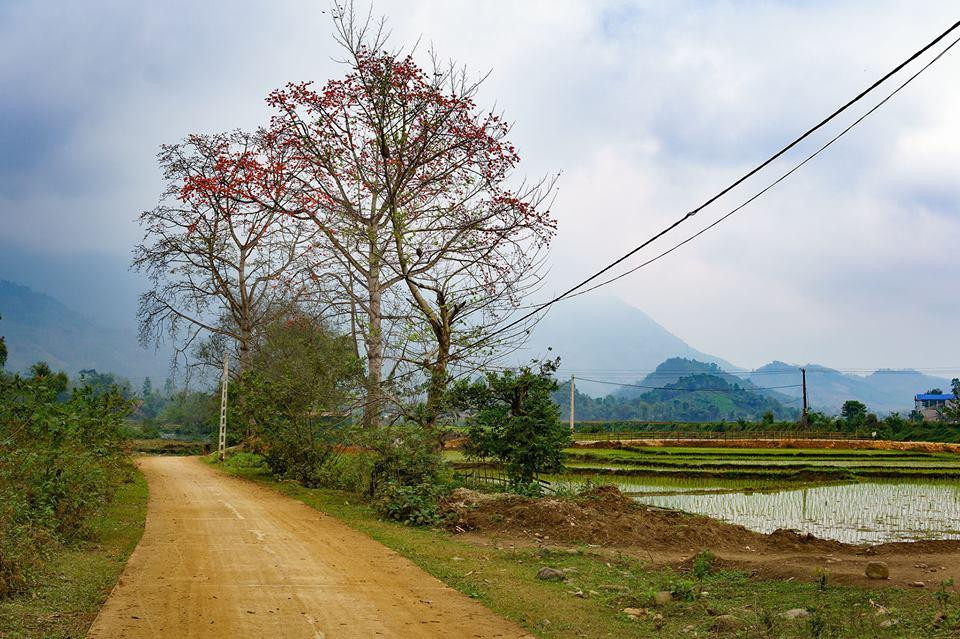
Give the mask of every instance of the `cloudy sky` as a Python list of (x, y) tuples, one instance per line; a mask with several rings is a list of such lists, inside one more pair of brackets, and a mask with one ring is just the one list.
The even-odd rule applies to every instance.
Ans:
[[(862, 89), (959, 18), (957, 3), (871, 0), (751, 2), (571, 1), (380, 1), (373, 10), (389, 16), (395, 46), (422, 41), (478, 73), (492, 71), (481, 97), (505, 111), (530, 176), (562, 171), (554, 212), (560, 224), (547, 292), (560, 290), (635, 245), (712, 194)], [(134, 217), (154, 205), (162, 183), (154, 159), (159, 145), (193, 133), (255, 127), (268, 116), (264, 95), (288, 81), (323, 80), (341, 74), (324, 0), (157, 2), (90, 0), (82, 3), (0, 0), (0, 275), (48, 292), (102, 322), (132, 327), (139, 281), (125, 269), (139, 233)], [(776, 358), (851, 368), (892, 367), (959, 368), (957, 267), (960, 227), (960, 44), (907, 89), (800, 172), (700, 239), (610, 288), (613, 293), (644, 311), (695, 347), (751, 368)], [(828, 131), (722, 200), (633, 262), (637, 263), (709, 223), (762, 187), (828, 137)], [(835, 133), (864, 109), (829, 130)]]

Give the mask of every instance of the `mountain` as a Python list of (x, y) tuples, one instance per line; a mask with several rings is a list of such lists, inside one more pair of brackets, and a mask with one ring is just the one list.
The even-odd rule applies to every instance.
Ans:
[(53, 368), (74, 375), (84, 369), (96, 369), (101, 372), (112, 372), (128, 379), (136, 385), (147, 375), (158, 381), (168, 376), (168, 354), (141, 349), (133, 332), (103, 327), (51, 297), (10, 281), (0, 279), (0, 334), (5, 336), (9, 354), (5, 369), (9, 371), (23, 371), (38, 361), (45, 361)]
[[(753, 385), (745, 380), (724, 373), (717, 375), (695, 372), (685, 374), (661, 387), (646, 390), (638, 389), (642, 394), (630, 396), (618, 394), (596, 399), (576, 391), (576, 418), (580, 421), (618, 421), (623, 420), (699, 422), (733, 421), (741, 418), (751, 421), (758, 421), (769, 411), (778, 419), (795, 420), (799, 415), (798, 408), (785, 405), (775, 398), (747, 387)], [(552, 395), (560, 407), (562, 419), (569, 419), (569, 380)]]
[[(807, 374), (808, 400), (811, 408), (833, 414), (838, 413), (844, 402), (851, 399), (860, 401), (867, 405), (869, 410), (882, 415), (891, 412), (908, 413), (914, 408), (913, 395), (938, 387), (945, 390), (950, 389), (950, 380), (927, 375), (911, 370), (880, 370), (864, 377), (845, 373), (826, 367), (812, 364), (806, 366)], [(801, 380), (800, 367), (779, 361), (775, 361), (744, 375), (758, 386), (778, 386), (799, 384)], [(789, 388), (778, 391), (795, 398), (801, 398), (802, 388)]]
[(626, 386), (617, 390), (614, 395), (628, 398), (641, 396), (652, 390), (660, 389), (676, 384), (681, 379), (692, 375), (701, 376), (709, 376), (722, 380), (725, 384), (753, 391), (783, 403), (792, 403), (794, 399), (777, 391), (777, 389), (768, 390), (743, 377), (725, 371), (714, 362), (702, 362), (692, 359), (675, 357), (666, 360), (657, 366), (656, 370), (638, 382), (636, 386)]
[(610, 379), (614, 371), (618, 380), (634, 382), (669, 358), (679, 357), (717, 364), (726, 371), (741, 370), (723, 359), (698, 351), (659, 324), (644, 312), (614, 297), (597, 295), (579, 297), (557, 303), (534, 328), (527, 344), (514, 358), (520, 363), (548, 355), (561, 358), (560, 378), (569, 377), (570, 372), (577, 373), (577, 390), (596, 396), (606, 396), (617, 387), (579, 379), (581, 372), (586, 379), (592, 377), (590, 371), (596, 371), (596, 378)]

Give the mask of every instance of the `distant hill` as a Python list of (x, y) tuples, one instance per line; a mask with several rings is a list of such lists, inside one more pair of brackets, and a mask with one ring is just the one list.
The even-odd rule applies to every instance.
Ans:
[(766, 390), (763, 384), (756, 384), (742, 376), (727, 372), (715, 363), (711, 362), (701, 362), (693, 359), (679, 358), (671, 358), (661, 363), (654, 371), (641, 380), (634, 386), (626, 386), (616, 390), (615, 395), (628, 398), (641, 396), (653, 389), (665, 387), (675, 384), (681, 379), (693, 375), (706, 375), (720, 379), (727, 384), (754, 391), (783, 403), (793, 403), (793, 398), (783, 394), (776, 390)]
[[(749, 388), (752, 384), (745, 380), (723, 374), (716, 375), (695, 372), (691, 374), (684, 374), (663, 386), (640, 389), (638, 395), (626, 396), (622, 394), (595, 398), (576, 392), (576, 417), (577, 421), (590, 420), (613, 421), (625, 420), (699, 422), (733, 421), (741, 418), (751, 421), (759, 421), (768, 411), (778, 419), (794, 420), (800, 415), (798, 410), (756, 390)], [(564, 382), (553, 397), (559, 405), (564, 419), (569, 417), (569, 382)]]
[[(605, 372), (614, 371), (621, 372), (638, 371), (637, 377), (629, 381), (634, 381), (670, 358), (679, 357), (717, 364), (728, 372), (739, 369), (721, 358), (698, 351), (662, 326), (642, 311), (613, 297), (599, 295), (581, 297), (558, 303), (533, 330), (527, 346), (514, 357), (519, 363), (548, 354), (561, 357), (560, 378), (568, 377), (570, 371), (600, 371), (594, 377), (603, 378)], [(577, 389), (593, 396), (605, 396), (616, 387), (577, 380)]]
[(16, 283), (0, 279), (0, 334), (5, 336), (9, 354), (5, 369), (9, 371), (23, 371), (38, 361), (45, 361), (52, 367), (74, 375), (84, 369), (95, 369), (102, 372), (113, 372), (138, 385), (146, 375), (157, 381), (164, 379), (168, 373), (166, 354), (159, 354), (140, 348), (133, 332), (102, 327), (53, 298)]
[[(808, 400), (812, 408), (830, 413), (838, 413), (845, 400), (854, 399), (865, 403), (871, 411), (882, 415), (891, 412), (909, 413), (914, 408), (913, 399), (914, 395), (936, 387), (950, 389), (950, 380), (932, 376), (911, 370), (881, 370), (866, 376), (848, 374), (826, 367), (812, 364), (807, 366)], [(775, 361), (749, 373), (745, 377), (759, 386), (774, 386), (798, 384), (801, 378), (799, 366)], [(801, 388), (781, 389), (784, 394), (797, 398), (801, 397)]]

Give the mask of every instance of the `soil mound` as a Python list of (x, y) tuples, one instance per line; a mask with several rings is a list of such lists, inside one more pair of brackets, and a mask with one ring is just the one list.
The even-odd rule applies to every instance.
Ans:
[(717, 549), (760, 543), (765, 537), (739, 526), (728, 524), (706, 517), (659, 509), (638, 504), (612, 486), (602, 486), (573, 498), (544, 498), (536, 499), (504, 494), (489, 495), (465, 489), (455, 491), (445, 505), (452, 530), (459, 532), (473, 531), (487, 535), (526, 536), (557, 543), (633, 547), (654, 547), (658, 550), (686, 550), (708, 546)]

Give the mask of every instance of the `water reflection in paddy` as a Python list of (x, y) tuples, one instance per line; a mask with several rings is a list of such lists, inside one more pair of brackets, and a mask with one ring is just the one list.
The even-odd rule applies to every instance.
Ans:
[(622, 489), (636, 494), (636, 499), (641, 503), (706, 515), (766, 533), (782, 528), (794, 529), (820, 537), (851, 543), (876, 543), (888, 541), (910, 541), (922, 539), (960, 539), (960, 483), (897, 483), (883, 482), (817, 486), (768, 492), (736, 492), (722, 486), (680, 487), (672, 491), (658, 481), (658, 485), (623, 484)]

